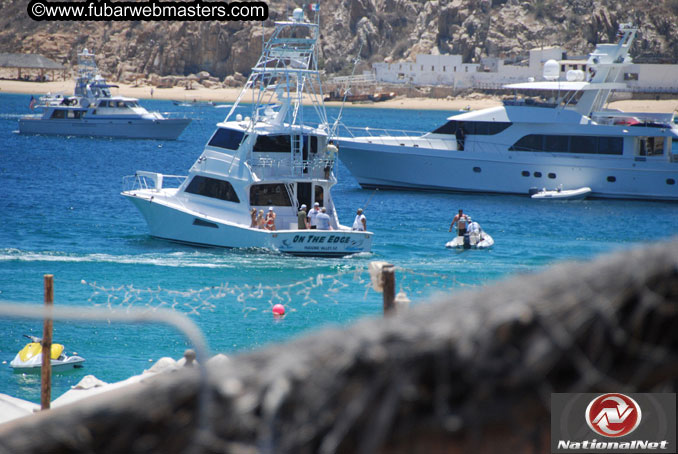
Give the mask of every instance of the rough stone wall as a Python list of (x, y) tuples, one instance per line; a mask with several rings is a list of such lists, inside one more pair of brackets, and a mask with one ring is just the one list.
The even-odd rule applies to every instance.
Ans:
[[(329, 74), (348, 74), (360, 48), (361, 69), (368, 69), (372, 62), (415, 58), (417, 53), (453, 53), (463, 55), (465, 62), (477, 61), (484, 55), (511, 57), (526, 55), (531, 47), (562, 45), (572, 55), (589, 53), (598, 42), (613, 41), (619, 23), (631, 21), (640, 26), (641, 32), (632, 52), (638, 62), (678, 63), (678, 0), (640, 0), (628, 3), (611, 0), (446, 0), (432, 1), (410, 0), (329, 0), (321, 2), (322, 48), (322, 65)], [(186, 75), (204, 70), (221, 79), (236, 72), (247, 75), (261, 50), (261, 23), (254, 22), (34, 22), (26, 15), (26, 0), (0, 0), (0, 48), (3, 52), (38, 53), (65, 63), (75, 63), (77, 51), (86, 46), (100, 56), (100, 67), (115, 79), (124, 80), (135, 74)], [(285, 19), (296, 5), (293, 0), (269, 2), (270, 20)]]

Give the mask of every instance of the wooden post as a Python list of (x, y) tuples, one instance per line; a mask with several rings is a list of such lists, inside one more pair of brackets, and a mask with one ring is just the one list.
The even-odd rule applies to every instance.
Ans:
[(395, 314), (395, 267), (391, 264), (385, 264), (382, 269), (383, 298), (383, 308), (384, 316)]
[[(51, 395), (51, 358), (52, 336), (53, 322), (50, 317), (46, 317), (44, 321), (42, 343), (41, 389), (41, 410), (50, 409)], [(44, 276), (44, 302), (46, 308), (53, 306), (53, 275), (48, 274)]]

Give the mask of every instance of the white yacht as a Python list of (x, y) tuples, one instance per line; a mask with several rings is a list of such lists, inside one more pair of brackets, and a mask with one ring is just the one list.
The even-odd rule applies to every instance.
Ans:
[(678, 131), (672, 114), (631, 113), (604, 109), (612, 90), (624, 88), (625, 69), (631, 62), (629, 51), (638, 30), (629, 24), (621, 24), (618, 44), (599, 44), (587, 60), (588, 71), (568, 71), (566, 81), (559, 80), (560, 68), (555, 59), (545, 63), (545, 81), (510, 84), (506, 88), (530, 90), (537, 94), (552, 93), (553, 97), (547, 102), (513, 99), (500, 106), (450, 116), (445, 124), (430, 133), (415, 135), (366, 128), (342, 134), (338, 141), (341, 159), (362, 187), (518, 194), (530, 194), (544, 187), (568, 190), (586, 187), (591, 188), (590, 197), (678, 200)]
[[(149, 172), (138, 172), (127, 180), (129, 188), (122, 192), (142, 213), (154, 237), (191, 244), (237, 248), (260, 248), (303, 256), (344, 256), (371, 250), (372, 232), (354, 231), (340, 224), (330, 190), (337, 180), (333, 171), (336, 147), (328, 144), (329, 129), (322, 96), (317, 60), (318, 23), (306, 21), (302, 9), (296, 9), (289, 20), (278, 22), (247, 82), (225, 120), (220, 123), (200, 156), (190, 169), (187, 177), (175, 177)], [(303, 203), (310, 208), (317, 202), (326, 209), (330, 219), (330, 230), (298, 229), (298, 211)], [(268, 211), (270, 207), (276, 213), (275, 230), (262, 229), (252, 224), (251, 209)], [(310, 101), (320, 122), (317, 126), (305, 125), (302, 97)], [(240, 101), (251, 96), (251, 106), (242, 106)], [(180, 182), (169, 187), (167, 182), (178, 178)]]
[(108, 84), (98, 72), (94, 55), (85, 49), (78, 56), (78, 73), (73, 96), (55, 95), (47, 95), (39, 98), (37, 103), (31, 102), (31, 108), (39, 110), (40, 114), (27, 115), (19, 119), (19, 132), (25, 134), (69, 135), (171, 140), (176, 140), (192, 120), (185, 118), (166, 118), (158, 112), (150, 112), (140, 105), (138, 99), (111, 95), (110, 88), (117, 86)]

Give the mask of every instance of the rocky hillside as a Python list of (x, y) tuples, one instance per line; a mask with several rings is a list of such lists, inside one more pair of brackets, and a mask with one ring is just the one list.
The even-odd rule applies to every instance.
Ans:
[[(352, 68), (352, 61), (360, 49), (362, 69), (368, 68), (372, 62), (411, 59), (418, 53), (454, 53), (463, 55), (465, 62), (478, 61), (481, 56), (488, 55), (515, 58), (526, 54), (530, 48), (546, 45), (560, 45), (567, 49), (570, 55), (585, 54), (597, 43), (614, 40), (619, 22), (630, 22), (640, 25), (641, 31), (632, 54), (637, 62), (657, 62), (678, 63), (678, 0), (636, 0), (632, 2), (620, 2), (616, 0), (467, 0), (437, 1), (402, 0), (321, 0), (322, 49), (321, 64), (329, 74), (347, 74)], [(61, 62), (74, 64), (78, 50), (86, 47), (98, 54), (99, 67), (114, 80), (127, 81), (152, 75), (185, 75), (205, 71), (221, 79), (236, 73), (246, 74), (259, 55), (262, 39), (262, 28), (260, 22), (35, 22), (26, 15), (26, 0), (0, 0), (0, 52), (40, 53)], [(269, 1), (270, 20), (286, 18), (298, 3), (291, 0)]]

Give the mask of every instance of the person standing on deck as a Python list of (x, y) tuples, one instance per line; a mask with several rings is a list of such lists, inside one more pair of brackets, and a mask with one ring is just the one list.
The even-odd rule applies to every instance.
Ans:
[(320, 212), (319, 204), (320, 203), (316, 202), (314, 204), (314, 208), (309, 212), (308, 216), (310, 227), (310, 229), (317, 229), (317, 216)]
[(448, 232), (451, 232), (455, 223), (457, 223), (458, 236), (462, 236), (466, 233), (468, 224), (468, 216), (464, 214), (461, 208), (456, 216), (453, 219)]
[(302, 204), (298, 213), (298, 229), (300, 230), (309, 228), (309, 225), (307, 215), (307, 206), (304, 204)]
[(362, 208), (358, 208), (356, 217), (355, 218), (352, 228), (352, 230), (357, 231), (366, 231), (366, 218), (363, 212)]
[(326, 213), (326, 209), (324, 206), (316, 217), (317, 221), (317, 229), (320, 230), (333, 230), (331, 225), (330, 222), (330, 216)]

